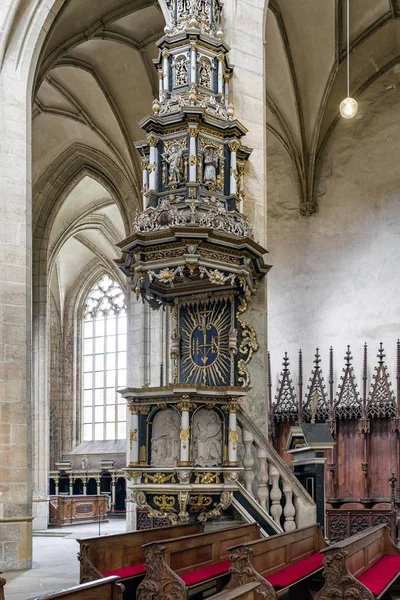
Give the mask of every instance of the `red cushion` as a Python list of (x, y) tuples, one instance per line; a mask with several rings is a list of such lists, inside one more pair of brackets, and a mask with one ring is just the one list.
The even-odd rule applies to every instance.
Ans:
[(117, 575), (122, 578), (125, 578), (143, 574), (146, 572), (145, 564), (138, 564), (127, 567), (110, 571), (106, 573), (104, 573), (104, 577), (113, 576)]
[(396, 578), (396, 576), (400, 575), (400, 555), (385, 555), (370, 568), (358, 578), (360, 582), (366, 586), (374, 595), (378, 596), (383, 591), (390, 581)]
[(206, 581), (215, 577), (229, 572), (230, 564), (230, 560), (214, 564), (208, 567), (191, 572), (180, 576), (187, 586), (192, 586), (202, 582)]
[(323, 554), (319, 553), (315, 553), (309, 557), (294, 564), (274, 574), (267, 576), (266, 579), (275, 589), (282, 589), (290, 585), (311, 574), (322, 567)]

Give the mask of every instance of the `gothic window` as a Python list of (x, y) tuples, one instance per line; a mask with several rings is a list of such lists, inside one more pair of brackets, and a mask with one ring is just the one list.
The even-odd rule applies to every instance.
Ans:
[(186, 85), (188, 84), (188, 64), (187, 60), (185, 56), (179, 56), (175, 62), (175, 87)]
[(126, 401), (115, 391), (126, 386), (127, 319), (126, 300), (125, 294), (117, 282), (105, 274), (87, 296), (83, 322), (83, 376), (82, 441), (126, 439)]
[(212, 88), (212, 66), (210, 61), (207, 57), (202, 57), (199, 61), (198, 73), (199, 77), (199, 83), (200, 85), (208, 88)]

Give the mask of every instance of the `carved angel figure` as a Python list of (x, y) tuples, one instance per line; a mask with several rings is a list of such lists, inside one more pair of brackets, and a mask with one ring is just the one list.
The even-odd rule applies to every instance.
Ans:
[(212, 410), (202, 409), (196, 413), (194, 421), (194, 464), (205, 467), (219, 465), (222, 461), (222, 431), (221, 422), (216, 412)]
[(204, 163), (203, 184), (211, 184), (216, 181), (217, 173), (218, 162), (219, 158), (217, 149), (211, 146), (206, 146), (204, 150)]
[(181, 56), (176, 59), (175, 66), (175, 86), (180, 86), (188, 84), (188, 70), (187, 59), (183, 56)]
[(176, 143), (171, 145), (166, 153), (163, 153), (162, 156), (169, 165), (169, 182), (179, 183), (181, 179), (181, 163), (183, 150), (180, 144)]
[(212, 67), (211, 62), (204, 57), (200, 59), (198, 68), (199, 84), (205, 87), (211, 88), (211, 80), (212, 82), (211, 73)]
[(179, 451), (179, 417), (171, 408), (158, 412), (154, 419), (152, 432), (151, 447), (151, 462), (152, 466), (161, 467), (169, 467), (178, 465)]

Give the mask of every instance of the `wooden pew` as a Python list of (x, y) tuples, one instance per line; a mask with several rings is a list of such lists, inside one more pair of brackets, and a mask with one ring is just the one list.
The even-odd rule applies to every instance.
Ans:
[(33, 599), (34, 600), (54, 600), (58, 599), (75, 600), (122, 600), (123, 597), (124, 587), (119, 581), (119, 577), (109, 577), (93, 582), (83, 584), (40, 596)]
[(225, 590), (214, 595), (207, 600), (256, 600), (258, 596), (257, 593), (258, 583), (249, 583), (234, 589), (229, 590)]
[(137, 588), (137, 600), (156, 600), (160, 597), (165, 597), (169, 594), (175, 600), (186, 600), (191, 592), (197, 592), (219, 586), (225, 581), (229, 572), (228, 548), (234, 544), (246, 542), (260, 538), (260, 531), (257, 524), (247, 524), (207, 533), (203, 533), (184, 538), (155, 541), (145, 546), (145, 553), (146, 575)]
[(369, 600), (385, 598), (389, 590), (400, 575), (400, 549), (394, 545), (390, 538), (388, 526), (383, 524), (370, 528), (342, 541), (332, 545), (323, 550), (324, 558), (324, 573), (325, 582), (323, 587), (316, 596), (314, 600), (329, 600), (333, 598), (337, 590), (341, 590), (341, 598), (359, 598), (363, 600)]
[(110, 534), (94, 537), (78, 539), (80, 546), (78, 557), (80, 564), (80, 584), (96, 580), (106, 576), (118, 575), (123, 580), (141, 577), (145, 574), (143, 545), (155, 540), (160, 540), (201, 533), (204, 529), (202, 523), (190, 523), (188, 524), (174, 525), (161, 528), (144, 530), (117, 534)]
[(240, 585), (257, 581), (266, 595), (271, 598), (276, 597), (275, 590), (281, 594), (296, 586), (296, 595), (300, 594), (300, 587), (303, 587), (302, 597), (307, 598), (307, 581), (313, 575), (322, 570), (323, 555), (320, 551), (328, 546), (323, 538), (321, 528), (317, 524), (304, 528), (235, 546), (230, 548), (231, 576), (227, 589), (233, 589)]

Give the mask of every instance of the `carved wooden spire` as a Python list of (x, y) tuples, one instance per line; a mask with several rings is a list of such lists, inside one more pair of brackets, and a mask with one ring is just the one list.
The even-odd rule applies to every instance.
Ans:
[(309, 381), (310, 383), (307, 387), (307, 392), (306, 401), (303, 409), (304, 417), (312, 422), (324, 420), (328, 418), (329, 412), (329, 408), (324, 379), (322, 375), (322, 370), (320, 365), (321, 359), (319, 352), (319, 348), (317, 348), (314, 360), (314, 366)]
[(362, 413), (362, 403), (355, 379), (354, 370), (352, 364), (352, 355), (348, 344), (345, 356), (345, 366), (343, 369), (343, 374), (341, 377), (341, 382), (338, 387), (337, 398), (334, 408), (334, 413), (336, 417), (343, 419), (359, 418)]
[(373, 376), (373, 381), (367, 404), (367, 415), (373, 418), (386, 417), (394, 417), (396, 413), (396, 404), (393, 392), (391, 388), (391, 384), (387, 367), (384, 361), (385, 356), (382, 341), (377, 355), (378, 359), (378, 364), (375, 368), (375, 373)]
[(283, 366), (278, 384), (277, 394), (275, 395), (274, 416), (277, 421), (296, 421), (298, 418), (298, 407), (294, 388), (289, 367), (289, 360), (287, 352), (285, 352), (283, 360)]

